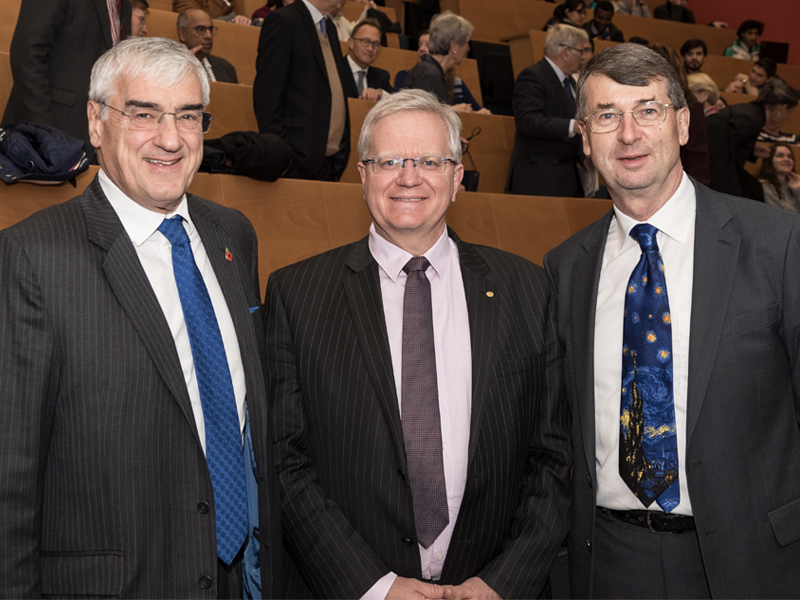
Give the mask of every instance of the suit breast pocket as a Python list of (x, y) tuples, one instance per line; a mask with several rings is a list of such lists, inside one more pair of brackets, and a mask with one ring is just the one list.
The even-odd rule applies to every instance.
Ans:
[(761, 328), (772, 324), (779, 320), (781, 315), (780, 305), (776, 303), (766, 308), (748, 312), (731, 317), (727, 317), (723, 326), (722, 335), (724, 337), (736, 335)]
[(121, 595), (124, 557), (122, 552), (108, 551), (95, 553), (43, 552), (41, 558), (41, 590), (43, 596), (51, 595), (58, 596), (70, 595), (75, 596), (112, 597)]
[(800, 499), (797, 499), (785, 505), (768, 513), (769, 519), (772, 525), (773, 531), (780, 546), (784, 547), (800, 539)]

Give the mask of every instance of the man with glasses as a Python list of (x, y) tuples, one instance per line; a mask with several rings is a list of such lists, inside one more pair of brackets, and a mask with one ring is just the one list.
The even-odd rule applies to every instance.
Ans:
[(603, 50), (586, 65), (578, 83), (578, 113), (586, 153), (607, 183), (614, 210), (545, 256), (545, 263), (558, 292), (558, 331), (566, 352), (566, 387), (573, 418), (574, 478), (574, 511), (569, 540), (571, 594), (580, 598), (631, 598), (794, 597), (800, 586), (800, 425), (800, 283), (800, 219), (755, 202), (714, 192), (685, 175), (680, 160), (680, 148), (688, 139), (689, 112), (679, 78), (669, 63), (646, 47), (628, 43)]
[(384, 92), (390, 93), (394, 91), (390, 83), (390, 74), (385, 70), (371, 66), (378, 56), (381, 36), (379, 23), (373, 19), (364, 19), (356, 25), (348, 42), (349, 52), (346, 58), (349, 67), (352, 73), (355, 86), (348, 86), (348, 97), (376, 101), (380, 99)]
[(383, 98), (367, 115), (359, 139), (359, 170), (372, 223), (366, 238), (272, 273), (268, 284), (267, 369), (284, 515), (284, 537), (290, 557), (310, 589), (294, 591), (298, 598), (458, 598), (537, 598), (542, 593), (566, 529), (569, 509), (568, 417), (561, 393), (561, 347), (555, 340), (553, 299), (543, 270), (524, 259), (499, 250), (465, 243), (445, 224), (462, 176), (459, 116), (423, 90), (403, 90)]
[(45, 210), (0, 233), (0, 435), (5, 449), (0, 453), (0, 533), (3, 537), (1, 596), (23, 598), (40, 596), (201, 597), (240, 598), (246, 593), (281, 598), (281, 536), (260, 348), (264, 348), (255, 233), (244, 215), (187, 193), (202, 158), (203, 135), (208, 129), (209, 80), (189, 50), (166, 38), (130, 38), (102, 56), (93, 68), (87, 111), (91, 143), (97, 148), (101, 170), (81, 196)]
[(213, 38), (217, 28), (213, 23), (210, 16), (203, 9), (189, 9), (179, 14), (176, 25), (179, 40), (194, 54), (201, 63), (210, 81), (216, 81), (230, 83), (238, 83), (235, 67), (229, 62), (223, 58), (211, 55), (211, 51), (213, 47)]
[(579, 71), (583, 62), (584, 46), (590, 42), (585, 30), (567, 25), (554, 25), (547, 32), (544, 45), (545, 57), (521, 72), (517, 78), (513, 94), (513, 110), (516, 127), (515, 141), (506, 189), (512, 193), (545, 196), (583, 197), (583, 188), (578, 170), (583, 159), (581, 141), (575, 120), (574, 82), (571, 76)]

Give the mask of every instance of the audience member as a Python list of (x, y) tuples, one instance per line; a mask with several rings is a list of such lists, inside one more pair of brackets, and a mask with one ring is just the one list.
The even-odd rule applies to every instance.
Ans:
[[(129, 0), (118, 2), (77, 2), (70, 0), (52, 0), (43, 11), (41, 3), (25, 0), (21, 5), (10, 47), (10, 62), (13, 84), (2, 119), (2, 125), (24, 122), (36, 122), (54, 127), (84, 142), (87, 156), (94, 159), (94, 151), (88, 135), (87, 103), (91, 69), (98, 57), (131, 34), (131, 5)], [(122, 8), (122, 14), (117, 13), (118, 7)]]
[(230, 83), (238, 83), (237, 73), (234, 66), (223, 58), (211, 55), (214, 34), (217, 29), (213, 24), (211, 17), (202, 9), (188, 9), (178, 15), (176, 24), (179, 41), (193, 53), (203, 66), (209, 80)]
[(593, 19), (582, 25), (591, 39), (597, 39), (618, 42), (625, 42), (623, 32), (612, 23), (614, 13), (614, 8), (609, 0), (600, 0), (595, 7)]
[(373, 101), (379, 100), (385, 91), (390, 93), (394, 91), (390, 82), (390, 75), (387, 71), (370, 65), (378, 58), (381, 35), (379, 23), (373, 19), (365, 19), (356, 25), (348, 42), (349, 52), (346, 58), (349, 67), (352, 73), (354, 87), (349, 85), (345, 91), (349, 92), (348, 96)]
[(793, 133), (788, 133), (781, 130), (783, 126), (798, 104), (796, 94), (783, 80), (773, 79), (773, 82), (779, 81), (783, 84), (781, 88), (786, 90), (787, 98), (787, 103), (765, 104), (765, 121), (756, 141), (766, 142), (794, 144), (798, 143), (798, 136)]
[(665, 4), (655, 8), (653, 16), (657, 19), (669, 20), (674, 21), (695, 24), (695, 19), (693, 13), (686, 6), (688, 0), (668, 0)]
[(547, 581), (569, 521), (569, 468), (568, 414), (562, 398), (561, 346), (553, 337), (555, 309), (545, 272), (526, 260), (496, 249), (462, 242), (445, 222), (462, 177), (459, 116), (433, 95), (418, 89), (387, 95), (368, 113), (359, 138), (359, 169), (372, 224), (367, 238), (272, 273), (267, 286), (267, 374), (275, 425), (285, 542), (291, 559), (309, 590), (297, 590), (291, 598), (513, 598), (538, 598), (549, 591)]
[(376, 7), (375, 1), (371, 0), (364, 2), (364, 7), (358, 19), (354, 22), (349, 21), (342, 12), (346, 0), (337, 0), (336, 9), (331, 13), (330, 17), (333, 21), (337, 29), (338, 36), (340, 41), (349, 41), (353, 31), (357, 24), (367, 18), (369, 9)]
[(131, 22), (131, 37), (143, 37), (147, 35), (146, 18), (149, 13), (149, 6), (147, 0), (131, 0), (132, 11)]
[(345, 89), (353, 77), (342, 56), (336, 28), (326, 15), (335, 9), (338, 0), (297, 0), (291, 4), (269, 14), (262, 25), (256, 61), (256, 75), (253, 88), (254, 110), (260, 133), (276, 133), (294, 150), (293, 162), (286, 176), (290, 178), (324, 180), (337, 180), (345, 168), (349, 155), (349, 119)]
[(764, 27), (764, 23), (756, 20), (746, 20), (740, 26), (737, 31), (737, 39), (729, 46), (724, 51), (724, 56), (747, 60), (758, 60), (760, 57), (760, 45), (757, 40), (763, 33)]
[(652, 18), (648, 5), (645, 0), (617, 0), (612, 3), (616, 13), (648, 18)]
[(176, 13), (181, 13), (190, 9), (199, 9), (203, 10), (213, 19), (219, 19), (228, 21), (242, 25), (250, 25), (251, 22), (249, 18), (245, 16), (245, 0), (172, 0), (172, 11)]
[(460, 64), (466, 56), (469, 50), (469, 38), (474, 29), (473, 25), (460, 16), (447, 11), (433, 17), (431, 23), (429, 49), (430, 53), (422, 55), (420, 61), (408, 74), (403, 82), (403, 88), (422, 89), (435, 94), (440, 101), (447, 102), (447, 88), (445, 80), (445, 74), (450, 68)]
[(641, 45), (622, 44), (601, 51), (584, 69), (577, 89), (585, 152), (593, 158), (608, 187), (614, 210), (546, 255), (545, 264), (557, 291), (559, 340), (566, 349), (566, 385), (573, 423), (573, 518), (569, 537), (570, 587), (573, 598), (659, 598), (794, 597), (800, 587), (800, 550), (794, 518), (800, 496), (800, 439), (797, 415), (800, 342), (800, 219), (754, 203), (716, 193), (690, 179), (682, 170), (678, 150), (689, 134), (683, 92), (672, 67)]
[(692, 92), (699, 102), (703, 103), (705, 116), (718, 112), (719, 108), (717, 104), (719, 97), (719, 90), (714, 81), (709, 75), (702, 73), (695, 73), (687, 75), (688, 88)]
[(586, 8), (583, 0), (565, 0), (554, 9), (552, 18), (548, 21), (543, 30), (547, 31), (550, 26), (557, 24), (564, 24), (580, 28), (586, 16)]
[(290, 4), (296, 0), (268, 0), (264, 6), (255, 10), (251, 17), (252, 24), (257, 24), (263, 22), (267, 15), (274, 10), (283, 6)]
[(589, 39), (585, 30), (565, 25), (554, 25), (546, 33), (544, 48), (545, 58), (521, 71), (515, 83), (512, 105), (516, 128), (514, 148), (512, 153), (506, 190), (516, 194), (571, 197), (584, 197), (578, 163), (582, 161), (581, 142), (575, 119), (574, 83), (571, 75), (578, 72), (583, 62), (583, 46)]
[(706, 43), (700, 39), (690, 39), (683, 44), (680, 51), (684, 61), (684, 68), (687, 75), (701, 72), (701, 70), (708, 52)]
[(800, 214), (800, 176), (795, 171), (795, 161), (793, 151), (789, 145), (782, 143), (772, 145), (769, 156), (763, 160), (757, 176), (763, 187), (765, 203), (778, 208), (794, 212)]

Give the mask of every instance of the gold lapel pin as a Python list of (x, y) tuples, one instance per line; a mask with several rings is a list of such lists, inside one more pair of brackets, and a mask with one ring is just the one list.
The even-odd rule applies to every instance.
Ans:
[(487, 297), (492, 298), (494, 295), (495, 294), (491, 291), (487, 291), (486, 294)]

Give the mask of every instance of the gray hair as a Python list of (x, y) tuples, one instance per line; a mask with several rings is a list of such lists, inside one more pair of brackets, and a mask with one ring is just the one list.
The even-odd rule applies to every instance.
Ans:
[(430, 28), (430, 34), (429, 49), (431, 54), (444, 55), (449, 54), (451, 42), (455, 42), (460, 45), (467, 43), (474, 30), (474, 26), (466, 19), (449, 11), (446, 11), (432, 18)]
[(564, 24), (557, 24), (550, 27), (546, 34), (544, 45), (544, 54), (548, 57), (555, 57), (560, 53), (563, 46), (576, 47), (581, 43), (589, 43), (589, 38), (587, 33), (584, 29)]
[(594, 75), (605, 76), (622, 85), (640, 87), (647, 87), (654, 81), (665, 80), (669, 102), (676, 108), (682, 108), (687, 106), (686, 98), (677, 72), (667, 60), (657, 53), (644, 46), (633, 43), (624, 43), (606, 49), (597, 54), (586, 64), (581, 73), (577, 84), (576, 119), (581, 122), (586, 116), (586, 99), (583, 90), (588, 78)]
[[(89, 100), (100, 103), (107, 103), (117, 92), (117, 84), (121, 77), (125, 76), (132, 80), (143, 77), (166, 87), (171, 87), (178, 84), (192, 73), (197, 77), (201, 87), (203, 105), (207, 106), (209, 102), (210, 90), (206, 73), (202, 65), (184, 45), (164, 37), (133, 37), (125, 40), (112, 49), (103, 54), (95, 63), (92, 70), (89, 93)], [(108, 108), (103, 105), (100, 116), (103, 121), (107, 120)]]
[(359, 160), (363, 161), (370, 158), (371, 148), (371, 136), (373, 127), (382, 119), (400, 112), (421, 112), (430, 114), (440, 119), (446, 131), (449, 150), (451, 156), (457, 163), (461, 162), (462, 155), (460, 137), (462, 124), (459, 117), (453, 108), (446, 104), (441, 103), (434, 94), (420, 89), (404, 89), (392, 94), (384, 94), (382, 98), (368, 113), (363, 123), (359, 137), (358, 144)]

